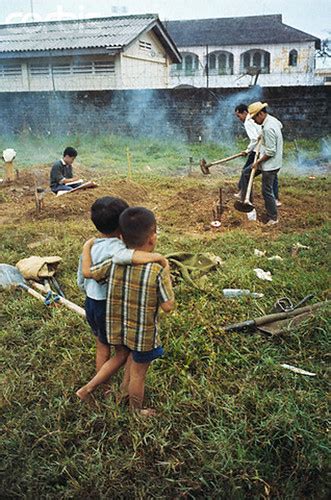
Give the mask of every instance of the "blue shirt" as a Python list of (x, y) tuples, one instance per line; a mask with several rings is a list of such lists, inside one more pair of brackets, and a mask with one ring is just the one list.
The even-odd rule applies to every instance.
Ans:
[[(114, 264), (127, 265), (132, 263), (132, 258), (134, 251), (133, 249), (128, 249), (125, 245), (123, 241), (118, 238), (97, 238), (94, 243), (91, 249), (92, 266), (98, 264), (107, 259), (112, 259)], [(77, 275), (77, 283), (80, 289), (84, 291), (88, 297), (97, 300), (106, 300), (107, 294), (107, 282), (98, 282), (93, 279), (84, 279), (82, 272), (82, 266), (81, 257), (80, 257)]]

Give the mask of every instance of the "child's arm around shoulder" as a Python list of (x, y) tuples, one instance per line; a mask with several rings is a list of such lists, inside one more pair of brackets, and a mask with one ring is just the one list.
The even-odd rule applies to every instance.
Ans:
[(92, 267), (91, 248), (94, 243), (95, 239), (96, 238), (91, 238), (85, 242), (83, 246), (82, 255), (82, 273), (85, 279), (86, 278), (92, 278), (90, 271), (91, 265)]
[(162, 310), (166, 313), (170, 312), (174, 309), (175, 305), (175, 299), (171, 281), (171, 279), (169, 263), (167, 261), (167, 265), (164, 268), (159, 275), (159, 290), (160, 306)]
[(139, 265), (149, 263), (158, 263), (165, 269), (168, 264), (168, 262), (166, 258), (162, 255), (158, 253), (154, 253), (137, 250), (135, 250), (132, 257), (132, 264), (135, 265)]
[(119, 247), (113, 258), (107, 259), (92, 266), (91, 249), (95, 241), (95, 238), (91, 238), (84, 243), (82, 254), (82, 273), (84, 278), (93, 279), (97, 281), (103, 280), (107, 277), (111, 263), (114, 262), (115, 264), (126, 265), (131, 264), (136, 265), (140, 265), (148, 263), (157, 263), (165, 268), (168, 264), (167, 259), (162, 255), (158, 253), (154, 253), (137, 250), (130, 250), (126, 248), (123, 242), (121, 242), (123, 247)]

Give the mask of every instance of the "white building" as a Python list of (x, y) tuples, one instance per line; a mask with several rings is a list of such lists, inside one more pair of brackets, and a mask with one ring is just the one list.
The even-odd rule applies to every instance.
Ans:
[(200, 87), (246, 87), (256, 82), (261, 86), (279, 86), (318, 85), (323, 83), (323, 79), (315, 74), (315, 52), (320, 46), (320, 40), (313, 36), (283, 24), (281, 15), (267, 15), (260, 16), (174, 21), (168, 21), (164, 23), (182, 55), (182, 62), (171, 66), (171, 87), (185, 85)]
[(0, 25), (0, 92), (63, 91), (124, 89), (165, 88), (169, 87), (169, 65), (182, 61), (173, 41), (156, 15), (145, 15), (125, 16), (93, 19), (5, 25)]

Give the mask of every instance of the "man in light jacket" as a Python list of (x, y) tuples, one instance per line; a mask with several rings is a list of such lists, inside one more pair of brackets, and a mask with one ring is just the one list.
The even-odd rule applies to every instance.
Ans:
[(261, 125), (263, 153), (259, 159), (251, 167), (262, 170), (262, 193), (268, 218), (267, 225), (273, 225), (278, 223), (278, 216), (275, 193), (274, 192), (274, 184), (282, 164), (283, 149), (282, 124), (279, 120), (269, 114), (266, 110), (268, 103), (256, 102), (248, 105), (248, 112), (256, 124)]
[[(243, 123), (246, 133), (250, 141), (246, 149), (242, 152), (242, 156), (246, 156), (246, 161), (243, 167), (240, 179), (238, 185), (239, 192), (233, 195), (237, 198), (244, 200), (252, 165), (254, 162), (257, 143), (262, 133), (261, 126), (255, 123), (248, 112), (248, 106), (242, 103), (235, 107), (235, 114), (239, 120)], [(276, 200), (276, 206), (278, 207), (282, 205), (279, 200), (278, 179), (276, 176), (273, 188)], [(262, 152), (262, 148), (260, 148), (260, 152)]]

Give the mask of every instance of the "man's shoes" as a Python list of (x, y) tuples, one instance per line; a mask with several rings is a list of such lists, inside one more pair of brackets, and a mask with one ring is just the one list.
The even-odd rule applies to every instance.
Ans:
[(234, 194), (234, 196), (235, 198), (240, 199), (242, 198), (241, 191), (239, 191), (239, 192)]
[(273, 219), (269, 219), (269, 220), (266, 224), (266, 226), (271, 226), (275, 225), (279, 223), (279, 220), (278, 219), (274, 220)]
[(275, 199), (277, 200), (275, 202), (277, 207), (281, 207), (282, 205), (282, 204), (279, 200)]

